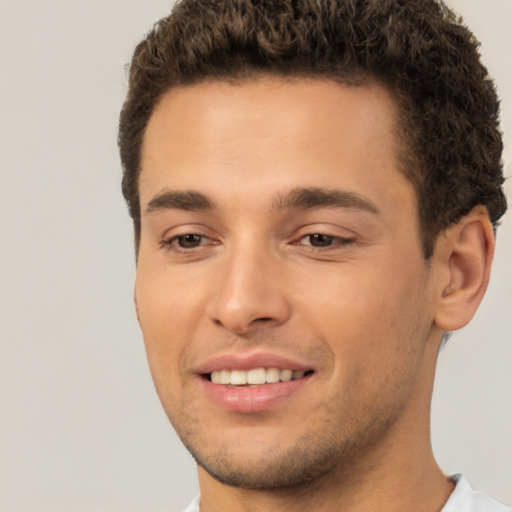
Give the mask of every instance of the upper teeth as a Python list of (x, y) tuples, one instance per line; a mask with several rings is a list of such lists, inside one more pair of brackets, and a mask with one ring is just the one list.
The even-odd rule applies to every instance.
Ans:
[(289, 369), (267, 368), (257, 368), (248, 371), (240, 370), (227, 370), (213, 371), (211, 374), (211, 381), (216, 384), (233, 385), (261, 385), (267, 383), (276, 383), (280, 381), (287, 381), (294, 380), (304, 377), (305, 371), (293, 371)]

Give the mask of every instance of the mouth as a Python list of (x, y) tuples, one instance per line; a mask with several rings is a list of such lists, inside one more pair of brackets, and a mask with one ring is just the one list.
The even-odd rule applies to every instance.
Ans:
[(284, 383), (301, 379), (312, 374), (313, 370), (304, 370), (281, 369), (274, 367), (265, 368), (261, 367), (248, 370), (238, 369), (231, 370), (227, 369), (217, 370), (203, 375), (204, 378), (214, 384), (237, 387), (256, 387), (271, 384)]
[(272, 410), (277, 407), (289, 407), (296, 402), (294, 398), (303, 389), (309, 388), (308, 383), (312, 382), (313, 370), (294, 370), (290, 368), (259, 367), (246, 370), (242, 369), (221, 369), (201, 374), (201, 379), (205, 393), (211, 403), (223, 410), (233, 413), (252, 414)]
[(195, 368), (195, 372), (198, 377), (208, 403), (223, 411), (247, 414), (273, 410), (278, 407), (293, 407), (298, 397), (311, 388), (316, 370), (304, 358), (290, 357), (270, 352), (255, 351), (242, 354), (224, 352), (210, 358)]

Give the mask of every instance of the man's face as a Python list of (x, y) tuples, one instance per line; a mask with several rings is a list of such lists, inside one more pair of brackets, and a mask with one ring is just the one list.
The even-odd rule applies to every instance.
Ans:
[(336, 470), (347, 471), (368, 461), (369, 454), (384, 453), (426, 422), (429, 395), (437, 334), (432, 328), (433, 309), (432, 270), (422, 256), (415, 195), (411, 184), (398, 172), (393, 134), (394, 104), (385, 90), (377, 86), (346, 86), (322, 80), (282, 80), (267, 78), (236, 85), (213, 81), (171, 91), (165, 95), (150, 120), (144, 139), (140, 183), (142, 224), (135, 297), (153, 379), (169, 419), (199, 464), (218, 479), (232, 485), (260, 488), (297, 484)]

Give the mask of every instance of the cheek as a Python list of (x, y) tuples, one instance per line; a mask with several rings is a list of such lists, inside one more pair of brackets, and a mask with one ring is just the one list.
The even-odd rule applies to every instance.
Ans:
[(319, 324), (327, 327), (332, 326), (334, 332), (342, 333), (354, 328), (363, 329), (370, 329), (374, 327), (384, 327), (381, 322), (391, 322), (391, 313), (395, 311), (398, 305), (407, 301), (406, 297), (401, 297), (396, 280), (385, 276), (389, 273), (378, 271), (370, 271), (366, 268), (359, 268), (354, 265), (348, 265), (335, 268), (326, 268), (319, 272), (312, 272), (305, 276), (302, 283), (296, 283), (297, 287), (296, 299), (303, 309), (299, 314), (311, 317), (312, 322), (316, 318), (322, 319)]
[(421, 263), (415, 266), (402, 262), (394, 263), (392, 258), (387, 262), (383, 259), (379, 265), (372, 268), (352, 265), (335, 269), (326, 269), (325, 275), (317, 275), (307, 283), (302, 283), (301, 288), (309, 290), (302, 303), (298, 316), (313, 328), (339, 361), (359, 361), (367, 367), (394, 367), (400, 364), (400, 359), (410, 356), (409, 351), (415, 343), (422, 345), (425, 333), (431, 323), (428, 317), (429, 306), (428, 291), (425, 285), (425, 271)]
[(179, 374), (180, 364), (187, 346), (187, 339), (197, 323), (197, 315), (194, 305), (194, 295), (189, 287), (185, 287), (165, 271), (152, 272), (142, 267), (138, 267), (135, 289), (135, 299), (139, 322), (142, 332), (148, 361), (153, 379), (159, 393), (175, 391), (180, 381)]
[(172, 339), (176, 339), (182, 330), (186, 330), (189, 325), (193, 323), (199, 312), (199, 305), (201, 301), (202, 293), (200, 285), (201, 281), (184, 279), (182, 275), (173, 272), (172, 268), (161, 265), (156, 268), (139, 264), (135, 286), (135, 299), (138, 312), (139, 321), (144, 334), (149, 333), (151, 338), (166, 344)]
[(350, 417), (355, 421), (371, 421), (371, 417), (386, 417), (389, 411), (396, 410), (405, 404), (413, 392), (417, 376), (420, 371), (429, 326), (421, 296), (419, 283), (413, 272), (399, 279), (378, 272), (352, 278), (346, 274), (332, 281), (328, 291), (321, 292), (312, 288), (309, 306), (315, 301), (315, 307), (304, 308), (304, 318), (315, 336), (332, 355), (333, 365), (323, 377), (327, 390), (328, 409), (335, 411), (350, 411)]

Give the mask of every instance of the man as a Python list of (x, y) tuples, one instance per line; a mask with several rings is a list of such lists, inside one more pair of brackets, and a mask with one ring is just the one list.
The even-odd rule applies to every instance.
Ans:
[(183, 0), (137, 47), (131, 65), (128, 95), (121, 115), (119, 140), (124, 171), (123, 189), (134, 222), (137, 258), (135, 301), (154, 383), (167, 415), (197, 463), (201, 495), (187, 511), (440, 511), (504, 511), (508, 508), (472, 490), (462, 476), (446, 477), (435, 462), (430, 443), (429, 412), (437, 356), (443, 338), (470, 322), (486, 290), (494, 248), (494, 229), (505, 211), (498, 104), (493, 85), (480, 61), (474, 38), (442, 3), (431, 0), (215, 0)]

